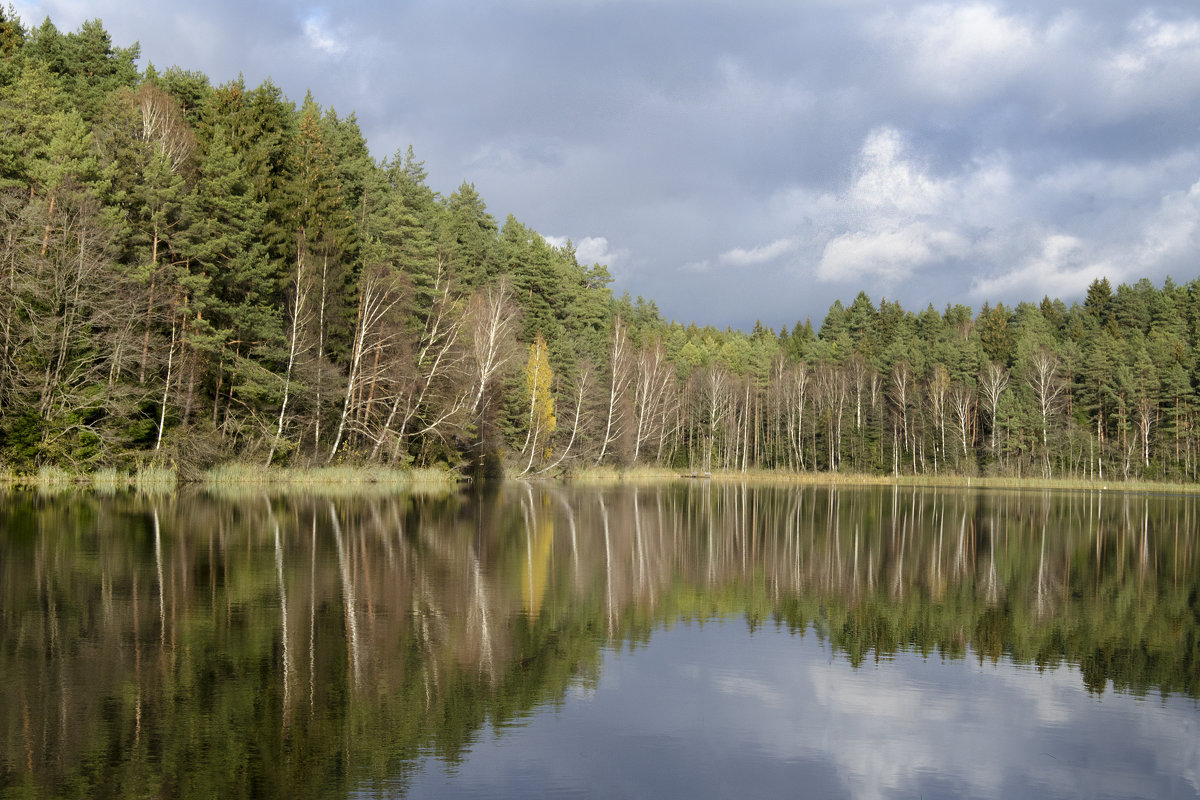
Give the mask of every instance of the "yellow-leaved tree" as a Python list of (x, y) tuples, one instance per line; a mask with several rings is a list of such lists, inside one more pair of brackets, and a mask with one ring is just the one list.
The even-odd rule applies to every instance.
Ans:
[(530, 408), (527, 435), (522, 451), (522, 455), (528, 454), (527, 465), (521, 474), (528, 473), (532, 468), (540, 446), (545, 449), (550, 435), (556, 428), (555, 405), (551, 390), (553, 376), (548, 360), (548, 349), (545, 341), (539, 332), (534, 342), (529, 347), (529, 357), (524, 369), (527, 395), (530, 399)]

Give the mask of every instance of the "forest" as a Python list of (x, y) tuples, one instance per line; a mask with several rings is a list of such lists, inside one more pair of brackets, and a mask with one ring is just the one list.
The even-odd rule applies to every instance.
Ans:
[(377, 161), (356, 122), (307, 96), (298, 106), (269, 81), (251, 89), (241, 80), (217, 86), (197, 71), (137, 67), (138, 47), (116, 47), (98, 19), (66, 34), (49, 22), (28, 29), (9, 9), (0, 19), (0, 470), (20, 475), (50, 464), (81, 471), (159, 462), (187, 476), (226, 461), (260, 465), (443, 465), (473, 476), (560, 474), (584, 468), (646, 465), (691, 472), (768, 470), (1195, 481), (1200, 474), (1196, 349), (1200, 341), (1200, 283), (1094, 281), (1081, 304), (1057, 300), (916, 310), (862, 293), (847, 304), (835, 302), (818, 326), (806, 319), (778, 332), (759, 324), (750, 332), (665, 321), (652, 301), (615, 295), (606, 265), (580, 263), (571, 243), (558, 248), (512, 216), (499, 224), (469, 181), (447, 196), (434, 191), (412, 147)]

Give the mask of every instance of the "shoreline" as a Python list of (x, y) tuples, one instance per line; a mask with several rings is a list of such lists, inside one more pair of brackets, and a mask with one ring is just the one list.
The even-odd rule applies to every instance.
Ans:
[[(207, 470), (196, 479), (180, 480), (176, 469), (150, 465), (128, 470), (104, 469), (82, 474), (50, 466), (32, 474), (0, 473), (0, 489), (32, 489), (44, 491), (91, 490), (104, 494), (127, 490), (153, 494), (169, 494), (189, 486), (222, 493), (244, 493), (248, 491), (317, 491), (328, 493), (399, 491), (452, 491), (470, 484), (469, 480), (445, 467), (412, 469), (342, 466), (265, 468), (243, 463), (229, 463)], [(1163, 481), (1022, 477), (941, 475), (878, 475), (857, 473), (793, 472), (767, 470), (695, 472), (645, 467), (626, 469), (593, 467), (544, 477), (504, 479), (515, 482), (528, 480), (590, 486), (621, 485), (657, 485), (687, 481), (785, 486), (892, 486), (920, 488), (1141, 492), (1145, 493), (1200, 494), (1200, 485)]]
[(894, 486), (920, 488), (1043, 490), (1065, 491), (1070, 490), (1171, 493), (1176, 494), (1200, 494), (1200, 484), (1188, 484), (1169, 481), (1123, 480), (1094, 480), (1075, 478), (1059, 478), (941, 475), (877, 475), (858, 473), (755, 471), (716, 471), (709, 473), (694, 473), (671, 470), (637, 468), (629, 470), (601, 469), (592, 468), (559, 476), (553, 480), (584, 485), (639, 484), (668, 483), (678, 481), (709, 481), (722, 484), (741, 483), (758, 485), (831, 486)]
[(174, 468), (148, 465), (131, 470), (104, 469), (89, 473), (78, 473), (55, 467), (45, 467), (33, 474), (0, 473), (0, 490), (29, 489), (45, 492), (80, 490), (109, 494), (127, 490), (147, 494), (171, 494), (182, 489), (199, 488), (222, 494), (243, 494), (249, 492), (319, 491), (325, 494), (394, 492), (399, 491), (447, 491), (455, 489), (464, 482), (459, 475), (445, 468), (400, 469), (372, 467), (329, 466), (325, 467), (264, 467), (243, 463), (229, 463), (207, 470), (194, 479), (181, 479)]

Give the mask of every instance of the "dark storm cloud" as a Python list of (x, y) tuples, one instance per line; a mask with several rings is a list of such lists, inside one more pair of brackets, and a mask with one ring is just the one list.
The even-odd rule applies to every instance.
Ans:
[(411, 144), (427, 163), (433, 187), (449, 193), (464, 179), (474, 182), (501, 222), (509, 212), (557, 241), (573, 238), (582, 256), (608, 261), (619, 289), (652, 297), (670, 318), (746, 326), (759, 318), (775, 327), (811, 316), (818, 324), (833, 298), (851, 299), (860, 289), (914, 306), (1038, 299), (1045, 293), (1076, 299), (1093, 277), (1106, 273), (1113, 281), (1195, 277), (1200, 231), (1200, 12), (1185, 4), (999, 2), (951, 3), (814, 2), (805, 4), (672, 2), (351, 3), (325, 6), (270, 2), (148, 5), (137, 9), (111, 0), (95, 3), (50, 2), (17, 6), (27, 23), (49, 14), (63, 29), (100, 16), (118, 43), (141, 41), (144, 60), (202, 70), (219, 83), (243, 73), (252, 85), (270, 76), (295, 101), (310, 87), (319, 103), (356, 114), (377, 157)]

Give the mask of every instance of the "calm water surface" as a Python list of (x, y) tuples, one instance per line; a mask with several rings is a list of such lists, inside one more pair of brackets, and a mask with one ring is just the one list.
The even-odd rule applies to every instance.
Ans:
[(348, 498), (182, 495), (167, 497), (0, 494), (0, 797), (1015, 797), (1199, 797), (1200, 782), (1200, 509), (1195, 498), (1089, 493), (739, 487), (693, 482), (659, 488), (588, 489), (514, 484), (490, 496)]

